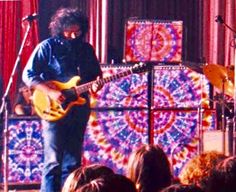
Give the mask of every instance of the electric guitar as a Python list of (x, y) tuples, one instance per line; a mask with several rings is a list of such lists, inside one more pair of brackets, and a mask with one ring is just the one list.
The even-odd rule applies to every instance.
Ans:
[(71, 78), (68, 82), (64, 83), (57, 81), (50, 81), (46, 82), (47, 85), (55, 88), (61, 91), (65, 97), (65, 101), (62, 103), (57, 102), (57, 101), (50, 98), (47, 93), (39, 90), (35, 89), (32, 96), (32, 103), (35, 110), (38, 116), (45, 120), (50, 121), (55, 121), (59, 120), (65, 116), (73, 105), (82, 105), (86, 103), (86, 99), (79, 95), (86, 92), (91, 88), (93, 83), (96, 83), (101, 85), (129, 75), (133, 73), (137, 73), (144, 72), (144, 69), (147, 68), (145, 63), (134, 64), (134, 66), (128, 70), (119, 73), (108, 77), (96, 80), (80, 85), (79, 84), (80, 80), (80, 76), (75, 76)]

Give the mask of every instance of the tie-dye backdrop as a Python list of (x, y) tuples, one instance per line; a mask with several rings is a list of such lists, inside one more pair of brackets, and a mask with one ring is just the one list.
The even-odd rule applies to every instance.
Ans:
[[(189, 68), (174, 65), (170, 66), (155, 66), (150, 73), (133, 74), (115, 81), (108, 83), (91, 99), (92, 113), (85, 136), (83, 162), (84, 164), (95, 163), (102, 163), (112, 168), (119, 173), (125, 173), (126, 166), (130, 152), (143, 144), (150, 143), (159, 144), (164, 149), (173, 165), (174, 174), (177, 175), (188, 159), (197, 154), (200, 142), (199, 130), (209, 130), (216, 128), (215, 122), (215, 111), (208, 108), (209, 104), (209, 85), (204, 76), (189, 69)], [(43, 164), (43, 147), (41, 131), (41, 125), (39, 119), (35, 119), (23, 117), (17, 118), (11, 117), (9, 120), (9, 133), (8, 178), (9, 182), (26, 183), (39, 183), (41, 179), (41, 172)], [(131, 66), (122, 64), (124, 65), (103, 65), (102, 68), (105, 77), (122, 71), (128, 70)], [(199, 113), (201, 106), (203, 113)]]

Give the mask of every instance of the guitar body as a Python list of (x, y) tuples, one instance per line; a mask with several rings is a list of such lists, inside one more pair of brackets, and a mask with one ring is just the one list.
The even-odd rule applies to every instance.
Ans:
[[(56, 101), (49, 98), (49, 97), (46, 93), (36, 89), (33, 94), (32, 98), (32, 102), (35, 110), (36, 112), (42, 119), (50, 121), (56, 121), (64, 117), (67, 113), (70, 108), (74, 105), (82, 105), (86, 103), (85, 99), (81, 97), (77, 97), (76, 100), (70, 101), (67, 105), (63, 106)], [(77, 86), (78, 82), (80, 81), (80, 77), (79, 76), (75, 76), (68, 81), (69, 82), (64, 83), (57, 81), (48, 81), (46, 84), (51, 87), (53, 87), (63, 92), (63, 90), (68, 90), (72, 89)]]

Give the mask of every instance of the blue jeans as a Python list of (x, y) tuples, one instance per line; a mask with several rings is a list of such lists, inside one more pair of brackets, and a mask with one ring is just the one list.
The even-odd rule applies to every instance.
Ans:
[(70, 173), (81, 165), (81, 160), (83, 141), (84, 134), (89, 116), (90, 112), (88, 108), (84, 107), (72, 107), (66, 117), (56, 122), (52, 122), (42, 121), (44, 142), (44, 166), (43, 170), (41, 188), (41, 192), (60, 192), (65, 180)]

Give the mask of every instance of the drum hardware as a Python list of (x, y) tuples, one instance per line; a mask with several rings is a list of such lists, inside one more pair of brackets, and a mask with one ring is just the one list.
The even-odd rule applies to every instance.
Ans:
[(200, 102), (200, 104), (198, 106), (198, 118), (199, 116), (198, 122), (199, 120), (198, 127), (198, 133), (199, 143), (198, 150), (198, 154), (201, 154), (202, 153), (204, 148), (203, 143), (204, 132), (202, 122), (203, 118), (203, 114), (204, 110), (202, 107), (202, 102)]
[(203, 122), (203, 116), (205, 109), (209, 110), (209, 108), (207, 108), (203, 107), (202, 103), (211, 102), (221, 102), (217, 99), (213, 99), (207, 98), (208, 99), (201, 100), (201, 101), (198, 106), (197, 110), (198, 114), (198, 137), (199, 141), (198, 148), (198, 154), (200, 154), (204, 152), (204, 132), (207, 130), (204, 130), (202, 122)]
[[(225, 110), (227, 105), (226, 104), (225, 96), (227, 95), (233, 97), (234, 97), (234, 69), (232, 68), (227, 68), (221, 65), (213, 64), (208, 64), (204, 66), (203, 67), (203, 72), (212, 85), (222, 92), (221, 97), (222, 98), (218, 101), (221, 107), (221, 128), (223, 135), (222, 134), (223, 149), (223, 153), (227, 152), (226, 151), (225, 141), (226, 135), (226, 121)], [(231, 139), (234, 133), (231, 131), (232, 132), (228, 132), (228, 134), (232, 134), (230, 137), (228, 135), (228, 139)], [(229, 109), (228, 106), (227, 109)], [(235, 144), (231, 145), (234, 146), (234, 145)]]
[[(231, 26), (227, 24), (224, 20), (221, 15), (217, 15), (219, 16), (216, 16), (216, 20), (215, 21), (221, 24), (232, 33), (233, 37), (234, 37), (232, 42), (234, 43), (230, 45), (230, 46), (234, 48), (234, 64), (230, 66), (230, 68), (228, 70), (229, 73), (228, 74), (229, 80), (234, 83), (235, 81), (236, 83), (236, 76), (234, 74), (234, 69), (236, 65), (236, 30)], [(234, 108), (233, 125), (233, 134), (235, 139), (236, 135), (236, 86), (234, 86), (233, 89), (232, 95), (234, 102)], [(234, 154), (232, 155), (236, 155), (236, 150), (235, 146), (236, 140), (234, 139), (233, 141), (234, 141), (233, 147), (234, 147), (233, 152)]]
[(227, 138), (228, 140), (228, 154), (226, 155), (234, 155), (235, 151), (234, 152), (235, 148), (235, 137), (234, 122), (233, 118), (229, 119), (231, 118), (227, 118), (226, 123)]

